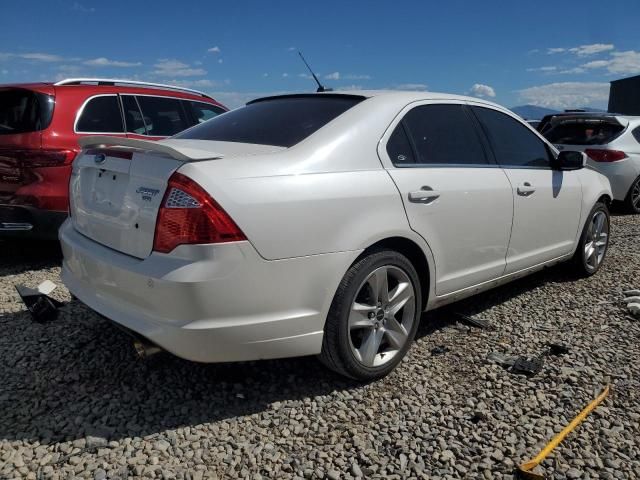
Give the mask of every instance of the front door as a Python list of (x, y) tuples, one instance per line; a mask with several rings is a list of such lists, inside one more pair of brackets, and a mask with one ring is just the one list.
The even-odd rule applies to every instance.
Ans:
[(504, 170), (510, 181), (514, 200), (514, 219), (507, 257), (505, 273), (511, 273), (572, 253), (578, 232), (582, 199), (581, 186), (577, 171), (564, 171), (552, 170), (550, 166), (551, 151), (541, 138), (522, 122), (507, 114), (494, 109), (477, 106), (472, 106), (472, 110), (480, 121), (483, 129), (488, 137), (497, 162)]

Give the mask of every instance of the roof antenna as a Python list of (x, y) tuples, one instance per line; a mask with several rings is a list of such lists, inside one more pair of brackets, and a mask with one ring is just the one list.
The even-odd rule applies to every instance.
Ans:
[(303, 55), (299, 50), (298, 53), (300, 57), (304, 63), (314, 79), (318, 86), (316, 92), (325, 92), (332, 91), (332, 89), (330, 88), (326, 88), (322, 85), (313, 71), (305, 59)]

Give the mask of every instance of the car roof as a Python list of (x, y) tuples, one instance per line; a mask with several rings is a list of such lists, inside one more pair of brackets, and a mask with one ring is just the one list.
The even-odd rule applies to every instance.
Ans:
[(251, 103), (284, 97), (301, 97), (324, 96), (330, 96), (334, 97), (339, 96), (373, 98), (377, 98), (390, 101), (390, 102), (407, 103), (424, 100), (449, 100), (466, 101), (483, 104), (505, 110), (506, 108), (498, 104), (474, 97), (444, 93), (425, 91), (384, 90), (340, 90), (338, 91), (312, 92), (304, 93), (284, 94), (258, 98), (248, 103)]

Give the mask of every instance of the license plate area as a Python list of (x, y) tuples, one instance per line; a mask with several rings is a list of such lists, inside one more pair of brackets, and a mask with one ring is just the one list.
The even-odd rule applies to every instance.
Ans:
[(110, 217), (117, 217), (124, 213), (125, 209), (123, 209), (127, 192), (129, 180), (129, 175), (126, 173), (93, 168), (85, 170), (82, 185), (84, 187), (83, 198), (86, 199), (86, 207), (93, 212)]

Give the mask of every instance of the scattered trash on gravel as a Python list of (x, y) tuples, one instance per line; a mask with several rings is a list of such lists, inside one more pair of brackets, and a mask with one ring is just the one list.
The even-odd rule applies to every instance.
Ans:
[(432, 356), (445, 354), (451, 350), (448, 347), (443, 345), (439, 345), (431, 349), (431, 354)]
[(35, 289), (30, 288), (20, 284), (14, 285), (22, 300), (29, 311), (34, 321), (41, 323), (53, 320), (58, 316), (58, 309), (62, 304), (58, 301), (48, 296), (57, 287), (51, 280), (45, 280)]
[(483, 329), (492, 330), (495, 328), (486, 320), (479, 319), (468, 316), (458, 312), (455, 312), (455, 316), (467, 325)]
[(623, 301), (626, 305), (629, 312), (635, 316), (640, 316), (640, 290), (627, 290), (622, 293), (627, 297)]

